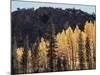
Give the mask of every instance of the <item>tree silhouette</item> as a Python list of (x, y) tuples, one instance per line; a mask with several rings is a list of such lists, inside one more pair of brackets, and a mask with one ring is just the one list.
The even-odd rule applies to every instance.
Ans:
[(25, 38), (24, 43), (24, 50), (22, 62), (23, 68), (23, 73), (27, 73), (27, 59), (29, 47), (29, 41), (28, 34)]
[(17, 61), (16, 60), (17, 56), (16, 58), (16, 54), (17, 44), (15, 35), (12, 39), (12, 53), (10, 54), (12, 54), (11, 58), (12, 56), (11, 65), (12, 63), (11, 70), (12, 74), (16, 74), (17, 73), (16, 70), (17, 72), (16, 67), (17, 62), (16, 64)]
[(48, 63), (49, 71), (51, 72), (55, 70), (54, 68), (56, 67), (54, 67), (56, 62), (55, 63), (56, 57), (56, 52), (55, 48), (57, 48), (56, 44), (54, 43), (56, 42), (55, 37), (55, 31), (54, 24), (50, 24), (49, 22), (48, 31), (48, 36), (47, 36), (49, 41), (48, 52), (47, 57), (48, 55)]

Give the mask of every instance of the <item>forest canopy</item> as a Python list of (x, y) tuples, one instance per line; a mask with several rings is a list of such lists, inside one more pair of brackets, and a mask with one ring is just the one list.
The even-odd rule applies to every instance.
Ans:
[(95, 69), (96, 67), (96, 19), (95, 14), (90, 14), (79, 9), (66, 9), (47, 7), (41, 7), (35, 10), (33, 9), (35, 8), (26, 9), (22, 9), (18, 8), (18, 10), (11, 13), (11, 18), (12, 26), (11, 24), (12, 30), (12, 64), (12, 74), (18, 74), (33, 73), (50, 72), (63, 71), (82, 70)]
[[(62, 29), (65, 29), (69, 27), (70, 25), (72, 29), (76, 29), (75, 28), (77, 24), (82, 31), (84, 28), (85, 23), (86, 21), (90, 21), (90, 19), (93, 23), (94, 22), (96, 18), (95, 15), (96, 14), (88, 14), (88, 13), (83, 11), (80, 9), (76, 9), (72, 8), (74, 9), (69, 8), (68, 10), (68, 8), (64, 9), (59, 8), (47, 7), (41, 7), (35, 10), (34, 8), (25, 9), (22, 9), (18, 8), (17, 11), (13, 11), (11, 14), (12, 26), (11, 24), (12, 30), (12, 36), (16, 36), (18, 41), (21, 42), (21, 38), (22, 39), (27, 35), (28, 35), (30, 39), (29, 41), (30, 43), (32, 42), (36, 42), (32, 40), (34, 39), (35, 40), (36, 40), (38, 36), (45, 37), (46, 33), (48, 29), (48, 23), (50, 23), (54, 24), (55, 28), (55, 32), (57, 35), (57, 33), (62, 31)], [(20, 46), (20, 42), (18, 45)]]

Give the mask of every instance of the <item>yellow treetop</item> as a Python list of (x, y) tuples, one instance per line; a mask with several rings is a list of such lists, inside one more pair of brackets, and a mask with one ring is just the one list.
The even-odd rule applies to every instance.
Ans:
[(22, 58), (22, 57), (24, 49), (25, 48), (20, 47), (22, 48), (17, 48), (16, 53), (17, 59), (20, 63)]

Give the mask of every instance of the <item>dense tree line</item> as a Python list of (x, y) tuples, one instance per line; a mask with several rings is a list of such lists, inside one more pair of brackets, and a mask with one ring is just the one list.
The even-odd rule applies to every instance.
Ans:
[(95, 33), (96, 29), (95, 20), (94, 22), (90, 21), (86, 21), (84, 27), (83, 31), (80, 29), (78, 25), (73, 30), (71, 26), (67, 27), (69, 28), (63, 29), (62, 30), (62, 31), (56, 34), (55, 33), (55, 28), (54, 24), (50, 23), (48, 23), (48, 30), (45, 37), (42, 37), (40, 33), (38, 33), (39, 35), (35, 41), (35, 42), (32, 43), (30, 47), (29, 45), (29, 38), (27, 34), (25, 37), (23, 43), (25, 45), (21, 45), (19, 48), (18, 46), (16, 37), (13, 37), (12, 42), (12, 74), (19, 73), (33, 73), (48, 72), (63, 71), (76, 70), (80, 70), (95, 69), (96, 67), (96, 38)]
[(32, 8), (28, 9), (21, 9), (19, 8), (11, 13), (11, 18), (12, 26), (11, 24), (12, 30), (12, 64), (12, 74), (17, 73), (30, 73), (35, 72), (33, 73), (44, 72), (64, 71), (66, 70), (77, 70), (90, 69), (94, 69), (96, 66), (95, 61), (96, 63), (95, 50), (95, 14), (89, 14), (79, 9), (66, 9), (47, 7), (41, 7), (37, 9)]
[(79, 9), (73, 9), (75, 8), (71, 9), (70, 8), (68, 9), (69, 8), (65, 9), (58, 8), (46, 7), (41, 7), (37, 9), (32, 8), (28, 9), (22, 9), (18, 8), (17, 10), (12, 12), (11, 14), (11, 18), (12, 26), (11, 24), (13, 34), (12, 32), (12, 35), (13, 37), (16, 36), (17, 44), (18, 42), (18, 47), (22, 46), (20, 45), (25, 45), (22, 42), (24, 38), (28, 34), (29, 39), (30, 37), (29, 42), (29, 46), (31, 46), (31, 44), (33, 41), (34, 43), (38, 36), (40, 36), (45, 37), (46, 33), (48, 30), (48, 22), (50, 22), (54, 24), (55, 26), (55, 34), (57, 34), (57, 33), (62, 31), (62, 29), (64, 29), (68, 28), (69, 24), (73, 30), (74, 28), (75, 30), (76, 25), (79, 25), (79, 27), (82, 31), (84, 28), (85, 22), (91, 20), (93, 22), (96, 18), (95, 19), (95, 14), (88, 14), (88, 13), (83, 11)]

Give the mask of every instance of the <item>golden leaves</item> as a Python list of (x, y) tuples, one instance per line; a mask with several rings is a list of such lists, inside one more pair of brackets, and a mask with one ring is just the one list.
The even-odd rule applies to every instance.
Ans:
[(39, 44), (39, 49), (38, 47), (39, 51), (39, 54), (38, 52), (39, 59), (40, 61), (39, 60), (39, 65), (43, 65), (41, 66), (46, 65), (47, 61), (47, 45), (45, 40), (43, 39), (45, 38), (41, 38), (41, 40)]
[(25, 48), (19, 47), (21, 48), (17, 48), (16, 51), (17, 60), (20, 62), (21, 62), (24, 49)]
[(90, 21), (90, 22), (87, 21), (85, 25), (84, 33), (85, 32), (88, 38), (89, 36), (89, 39), (93, 39), (93, 36), (96, 36), (92, 34), (96, 33), (95, 32), (94, 29), (95, 25)]
[[(62, 55), (66, 56), (66, 60), (67, 64), (66, 66), (67, 66), (69, 70), (73, 70), (73, 69), (75, 70), (80, 69), (80, 59), (79, 50), (80, 50), (82, 51), (83, 57), (82, 56), (83, 61), (82, 61), (85, 68), (83, 69), (88, 69), (88, 65), (89, 63), (87, 61), (87, 56), (86, 54), (88, 53), (86, 53), (88, 49), (88, 47), (86, 50), (86, 43), (87, 41), (86, 40), (88, 36), (89, 44), (90, 48), (89, 53), (91, 57), (88, 59), (91, 60), (92, 64), (93, 68), (94, 67), (95, 61), (95, 52), (96, 36), (95, 38), (96, 32), (96, 28), (95, 21), (93, 24), (90, 20), (90, 22), (87, 21), (85, 24), (84, 29), (83, 31), (80, 30), (77, 24), (76, 28), (74, 30), (69, 26), (67, 29), (63, 30), (56, 35), (55, 40), (56, 38), (56, 43), (57, 47), (56, 49), (58, 53), (57, 55), (60, 56), (58, 55), (64, 54)], [(38, 51), (39, 49), (37, 56), (38, 54), (37, 59), (40, 61), (38, 62), (40, 66), (43, 65), (41, 66), (46, 66), (48, 64), (47, 59), (48, 61), (47, 53), (49, 42), (50, 41), (46, 40), (42, 37), (40, 40), (39, 46), (38, 47)], [(24, 48), (21, 47), (16, 49), (16, 54), (18, 62), (21, 62), (23, 54)], [(32, 65), (32, 51), (30, 50), (28, 50), (28, 65), (30, 65), (29, 69)], [(79, 44), (83, 47), (80, 49)]]

